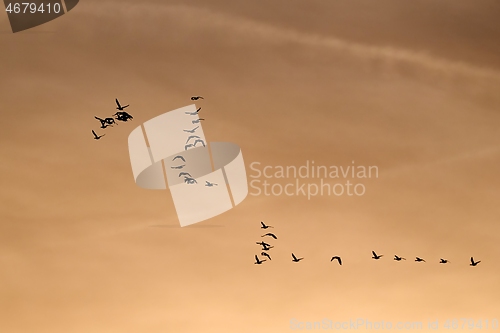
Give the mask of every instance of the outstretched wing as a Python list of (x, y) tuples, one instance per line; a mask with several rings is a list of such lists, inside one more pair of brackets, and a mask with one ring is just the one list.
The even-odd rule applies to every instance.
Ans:
[(376, 257), (377, 257), (377, 253), (376, 255), (375, 251), (372, 251), (373, 256)]
[(173, 161), (179, 158), (183, 161), (185, 162), (185, 158), (184, 160), (183, 156), (177, 155), (179, 156), (175, 156), (172, 161)]
[(292, 253), (292, 256), (294, 260), (297, 260), (296, 256)]
[(121, 106), (118, 100), (119, 99), (115, 99), (116, 103), (119, 108), (121, 108)]

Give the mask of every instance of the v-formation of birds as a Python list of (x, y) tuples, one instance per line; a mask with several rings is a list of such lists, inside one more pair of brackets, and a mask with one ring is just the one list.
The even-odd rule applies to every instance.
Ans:
[[(116, 110), (117, 109), (119, 111), (112, 115), (116, 118), (108, 117), (103, 119), (96, 116), (95, 117), (101, 124), (101, 129), (104, 129), (108, 127), (112, 127), (112, 125), (117, 125), (116, 121), (114, 120), (125, 122), (134, 118), (128, 113), (123, 110), (129, 106), (130, 105), (126, 105), (122, 106), (119, 102), (118, 99), (115, 99), (117, 106)], [(99, 135), (98, 136), (94, 130), (92, 130), (93, 136), (94, 134), (94, 139), (97, 140), (101, 139), (106, 134)]]
[[(262, 251), (269, 251), (273, 246), (262, 241), (255, 243), (262, 246)], [(383, 256), (382, 254), (378, 254), (374, 251), (372, 251), (372, 259), (377, 260), (381, 259)], [(342, 260), (340, 256), (333, 256), (330, 261), (337, 261), (338, 265), (342, 265)], [(293, 252), (291, 255), (292, 257), (291, 262), (299, 262), (305, 258), (298, 258)], [(267, 260), (265, 259), (261, 259), (255, 254), (255, 264), (261, 264)], [(472, 256), (470, 259), (470, 266), (476, 266), (482, 261), (475, 261)], [(276, 241), (277, 237), (274, 233), (266, 233), (260, 237), (266, 237), (268, 236), (274, 238)], [(267, 225), (261, 220), (261, 229), (273, 228), (271, 225)], [(405, 258), (395, 255), (393, 260), (397, 261), (406, 260)], [(266, 252), (261, 252), (261, 256), (267, 257), (270, 261), (271, 259), (270, 255)], [(440, 258), (439, 264), (445, 264), (449, 262), (447, 259)], [(425, 260), (419, 257), (415, 257), (415, 262), (426, 262)]]
[[(205, 141), (199, 136), (195, 135), (191, 135), (187, 137), (185, 147), (185, 151), (192, 147), (193, 148), (197, 147), (198, 143), (205, 147)], [(189, 184), (187, 185), (197, 184), (197, 180), (188, 172), (184, 170), (179, 173), (178, 177), (184, 177), (184, 183)], [(181, 155), (176, 155), (172, 160), (172, 162), (177, 161), (182, 161), (183, 163), (179, 165), (175, 165), (169, 166), (173, 169), (182, 170), (186, 165), (186, 159)], [(192, 112), (185, 112), (186, 115), (191, 116), (197, 116), (202, 109), (200, 106), (196, 111)], [(194, 134), (199, 127), (199, 125), (192, 129), (184, 130), (183, 131), (190, 134)], [(218, 186), (218, 184), (206, 181), (205, 186), (210, 187)], [(192, 124), (199, 123), (199, 121), (205, 119), (200, 118), (192, 120)], [(199, 96), (192, 96), (191, 100), (203, 99), (203, 97)]]

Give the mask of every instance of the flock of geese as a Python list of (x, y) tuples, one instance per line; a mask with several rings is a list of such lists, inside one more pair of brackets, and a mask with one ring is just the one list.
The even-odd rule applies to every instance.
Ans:
[[(372, 258), (376, 260), (377, 260), (384, 256), (383, 255), (379, 255), (374, 251), (372, 251)], [(475, 266), (481, 262), (482, 261), (474, 261), (473, 257), (471, 257), (470, 260), (471, 261), (470, 266)], [(394, 255), (394, 260), (397, 261), (406, 260), (406, 258), (401, 257), (397, 255)], [(440, 259), (439, 263), (441, 264), (445, 264), (449, 262), (449, 260), (441, 258)], [(419, 257), (415, 257), (415, 262), (425, 262), (427, 261)]]
[[(192, 147), (194, 148), (197, 147), (198, 142), (204, 147), (206, 146), (205, 141), (199, 136), (195, 135), (191, 135), (187, 137), (185, 147), (185, 151)], [(184, 183), (191, 185), (198, 183), (196, 179), (188, 172), (184, 169), (185, 170), (179, 173), (178, 177), (184, 177)], [(171, 161), (181, 160), (184, 164), (177, 165), (175, 166), (171, 166), (172, 169), (183, 169), (186, 165), (186, 159), (181, 155), (176, 155)], [(198, 116), (202, 108), (200, 106), (196, 111), (192, 112), (186, 112), (184, 113), (190, 116)], [(211, 187), (218, 186), (218, 184), (207, 181), (205, 181), (205, 187)], [(183, 131), (191, 134), (195, 132), (200, 126), (197, 126), (193, 129), (184, 130)], [(193, 96), (190, 100), (195, 101), (201, 99), (205, 99), (201, 96)], [(197, 118), (199, 119), (191, 120), (192, 124), (200, 123), (198, 122), (205, 119), (201, 118)], [(189, 143), (192, 139), (194, 143)]]
[[(118, 100), (119, 99), (115, 99), (116, 105), (117, 103), (117, 108), (115, 108), (119, 111), (112, 115), (116, 118), (109, 117), (105, 118), (100, 118), (96, 116), (94, 117), (100, 122), (101, 126), (100, 129), (104, 129), (108, 127), (112, 127), (113, 125), (117, 125), (116, 120), (124, 122), (126, 122), (134, 118), (128, 113), (123, 110), (129, 106), (130, 105), (126, 105), (122, 106)], [(106, 134), (99, 135), (98, 136), (94, 130), (92, 130), (93, 136), (94, 134), (94, 139), (97, 140), (101, 139)]]
[[(261, 256), (267, 257), (270, 261), (271, 259), (270, 255), (266, 252), (274, 247), (269, 244), (262, 241), (255, 243), (262, 246)], [(384, 255), (378, 254), (374, 251), (372, 251), (372, 259), (376, 260), (380, 260)], [(299, 262), (305, 258), (298, 258), (294, 253), (290, 253), (292, 257), (291, 262)], [(333, 256), (330, 261), (337, 261), (339, 265), (342, 265), (342, 260), (340, 256)], [(266, 259), (259, 259), (258, 255), (255, 255), (255, 264), (259, 265), (266, 261)], [(475, 261), (473, 257), (471, 257), (469, 266), (476, 266), (482, 261)], [(261, 229), (273, 228), (272, 226), (268, 225), (261, 221)], [(397, 261), (406, 260), (406, 258), (395, 255), (394, 256), (393, 260)], [(277, 239), (276, 235), (272, 233), (266, 233), (260, 237), (264, 237), (268, 236)], [(449, 263), (449, 260), (440, 258), (439, 264), (445, 264)], [(419, 257), (415, 257), (415, 262), (426, 262), (425, 260)]]
[[(116, 120), (126, 122), (134, 118), (123, 109), (127, 108), (130, 105), (121, 105), (118, 99), (115, 100), (117, 107), (118, 112), (112, 115), (116, 118), (111, 117), (101, 118), (95, 116), (95, 119), (99, 121), (101, 125), (100, 129), (104, 129), (108, 127), (112, 127), (113, 125), (117, 125)], [(106, 134), (98, 135), (93, 129), (92, 132), (95, 140), (101, 139)], [(201, 96), (193, 96), (190, 100), (195, 101), (204, 98)], [(200, 119), (193, 120), (193, 124), (198, 123), (202, 120), (206, 120), (202, 118), (198, 118)], [(199, 127), (197, 127), (192, 130), (185, 130), (186, 132), (193, 133)], [(201, 108), (200, 108), (195, 112), (189, 115), (197, 115)], [(195, 142), (194, 145), (192, 144), (189, 146), (195, 146), (197, 142)], [(185, 149), (187, 150), (188, 145)], [(203, 146), (205, 144), (202, 142)]]
[[(267, 257), (270, 260), (272, 260), (270, 256), (267, 252), (268, 251), (272, 248), (275, 247), (263, 241), (259, 242), (256, 242), (256, 244), (261, 245), (262, 249), (261, 256)], [(271, 237), (276, 240), (277, 236), (273, 233), (269, 232), (261, 236), (262, 237)], [(261, 260), (258, 256), (259, 255), (255, 255), (255, 260), (256, 260), (255, 264), (261, 264), (267, 260), (265, 259)], [(272, 228), (274, 227), (267, 225), (263, 222), (261, 220), (261, 229), (265, 229)], [(292, 255), (296, 261), (303, 259), (303, 258), (298, 259), (294, 256), (293, 252)]]

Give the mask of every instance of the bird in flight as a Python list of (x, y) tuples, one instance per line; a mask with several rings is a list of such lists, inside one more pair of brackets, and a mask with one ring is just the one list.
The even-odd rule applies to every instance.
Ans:
[(395, 255), (394, 260), (398, 261), (405, 260), (407, 260), (405, 258), (397, 256), (398, 255)]
[(425, 260), (421, 258), (417, 257), (416, 257), (415, 261), (418, 262), (425, 262)]
[(267, 234), (260, 236), (262, 237), (269, 236), (275, 239), (277, 239), (276, 235), (275, 235), (272, 233), (267, 233)]
[(298, 258), (293, 254), (295, 253), (292, 253), (292, 257), (293, 257), (292, 261), (294, 262), (298, 262), (304, 258)]
[(191, 130), (183, 130), (184, 132), (193, 133), (200, 127), (198, 126), (193, 129)]
[(187, 172), (180, 172), (178, 177), (185, 176), (193, 177)]
[(193, 147), (195, 146), (192, 144), (186, 144), (185, 146), (185, 150), (188, 150), (188, 148)]
[(98, 140), (106, 134), (104, 134), (99, 136), (94, 132), (96, 131), (92, 130), (93, 136), (94, 134), (94, 139), (97, 140)]
[(338, 256), (333, 256), (331, 259), (331, 261), (336, 260), (338, 261), (339, 265), (342, 265), (342, 261), (340, 257)]
[(203, 140), (201, 139), (196, 139), (193, 144), (195, 147), (197, 143), (201, 143), (203, 146), (204, 148), (205, 146), (205, 144)]
[(193, 124), (198, 123), (202, 120), (206, 120), (202, 118), (198, 118), (200, 119), (196, 119), (192, 121)]
[[(112, 125), (113, 122), (114, 124), (114, 119), (112, 118), (108, 118), (103, 119), (96, 116), (95, 115), (95, 119), (99, 120), (101, 123), (101, 128), (104, 129), (107, 127)], [(110, 121), (109, 119), (110, 119), (112, 120)]]
[(186, 142), (186, 144), (192, 139), (199, 139), (200, 137), (196, 135), (193, 135), (189, 136)]
[(265, 252), (262, 252), (261, 255), (266, 257), (270, 260), (272, 260), (269, 254)]
[(114, 125), (112, 124), (118, 125), (113, 118), (106, 118), (104, 119), (108, 125)]
[(129, 106), (130, 105), (121, 106), (118, 100), (119, 99), (115, 99), (117, 105), (117, 109), (121, 111), (125, 109), (125, 108)]
[(184, 162), (185, 162), (185, 160), (183, 156), (179, 155), (178, 155), (174, 157), (172, 161), (173, 161), (179, 158), (180, 159)]
[(210, 181), (206, 181), (206, 182), (205, 186), (209, 187), (218, 186), (218, 184), (209, 182)]
[(482, 261), (477, 261), (475, 262), (472, 256), (471, 258), (471, 262), (470, 266), (475, 266), (481, 262)]
[(126, 112), (118, 112), (113, 115), (116, 116), (116, 120), (117, 120), (125, 122), (129, 120), (134, 118), (129, 114)]
[(185, 114), (194, 116), (197, 115), (198, 115), (198, 114), (201, 109), (201, 107), (199, 108), (194, 112), (185, 112)]
[(181, 169), (186, 165), (181, 165), (179, 166), (171, 166), (172, 169)]
[(205, 99), (201, 96), (195, 96), (191, 97), (191, 100), (194, 100)]
[(264, 251), (268, 251), (272, 248), (274, 248), (274, 246), (270, 246), (270, 245), (266, 243), (262, 243), (264, 244), (261, 244), (263, 252)]
[(383, 255), (378, 255), (374, 252), (376, 251), (372, 251), (373, 256), (372, 257), (372, 258), (377, 260), (381, 258)]
[(440, 262), (441, 264), (445, 264), (449, 262), (447, 259), (442, 259), (441, 257)]
[(261, 264), (265, 261), (267, 260), (259, 260), (258, 256), (256, 254), (255, 256), (255, 260), (256, 260), (255, 264)]
[(185, 176), (185, 183), (189, 184), (193, 184), (198, 182), (194, 179), (194, 178)]
[(261, 227), (262, 229), (273, 228), (272, 226), (266, 225), (262, 220), (261, 223), (262, 226)]

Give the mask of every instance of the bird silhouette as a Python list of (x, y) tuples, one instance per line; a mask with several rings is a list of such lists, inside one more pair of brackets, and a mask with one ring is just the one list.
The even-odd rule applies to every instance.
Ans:
[(201, 96), (194, 96), (190, 98), (192, 99), (191, 100), (205, 99)]
[(185, 112), (185, 114), (191, 115), (193, 116), (198, 115), (198, 114), (201, 109), (201, 107), (199, 108), (194, 112)]
[(171, 166), (172, 169), (181, 169), (186, 165), (181, 165), (179, 166)]
[(200, 119), (196, 119), (192, 121), (192, 124), (194, 124), (198, 123), (203, 120), (206, 120), (202, 118), (198, 118)]
[(383, 255), (378, 255), (374, 252), (376, 251), (372, 251), (373, 256), (372, 257), (372, 258), (377, 260), (381, 258)]
[(267, 260), (259, 260), (258, 256), (256, 254), (255, 256), (255, 260), (256, 260), (255, 264), (261, 264)]
[(185, 146), (185, 150), (188, 150), (188, 148), (193, 147), (195, 146), (192, 144), (186, 144)]
[(200, 137), (196, 135), (191, 135), (193, 136), (189, 136), (186, 142), (186, 144), (192, 139), (199, 139)]
[(425, 260), (421, 258), (417, 257), (416, 257), (415, 261), (418, 262), (425, 262)]
[(260, 236), (262, 237), (269, 236), (275, 239), (277, 239), (277, 236), (272, 233), (267, 233), (267, 234)]
[(181, 159), (184, 163), (185, 161), (185, 160), (183, 156), (179, 155), (177, 156), (175, 156), (172, 161), (176, 160), (177, 159)]
[(180, 172), (178, 177), (185, 176), (193, 177), (187, 172)]
[(305, 258), (298, 258), (293, 254), (295, 253), (292, 253), (292, 257), (293, 257), (292, 261), (294, 262), (298, 262), (303, 259)]
[(270, 260), (272, 260), (269, 254), (265, 252), (262, 252), (261, 255), (266, 257)]
[(101, 128), (104, 129), (108, 127), (109, 126), (111, 126), (109, 125), (107, 119), (109, 118), (104, 119), (100, 118), (96, 116), (95, 115), (95, 119), (99, 120), (101, 124)]
[(440, 261), (441, 264), (445, 264), (449, 262), (448, 260), (444, 259), (441, 258)]
[(260, 242), (256, 242), (256, 244), (264, 246), (269, 246), (271, 245), (262, 241)]
[(193, 144), (195, 147), (197, 143), (201, 143), (203, 146), (204, 148), (205, 146), (205, 145), (204, 141), (200, 139), (196, 139)]
[(206, 181), (206, 182), (205, 186), (209, 187), (218, 186), (218, 184), (209, 182), (210, 181)]
[(107, 125), (114, 125), (112, 124), (118, 125), (113, 118), (107, 117), (109, 118), (105, 118), (104, 121), (105, 121)]
[(262, 250), (264, 251), (268, 251), (272, 248), (274, 248), (274, 246), (266, 245), (262, 245)]
[(126, 122), (130, 119), (133, 119), (133, 117), (129, 114), (128, 113), (123, 111), (124, 112), (118, 112), (113, 115), (116, 116), (116, 120), (117, 120), (121, 121)]
[(184, 132), (193, 133), (200, 127), (198, 126), (193, 129), (191, 130), (183, 130)]
[(129, 106), (130, 105), (121, 106), (118, 100), (119, 99), (115, 99), (117, 105), (117, 109), (121, 111), (125, 109), (125, 108)]
[(481, 262), (482, 261), (477, 261), (475, 262), (473, 258), (474, 257), (469, 258), (471, 259), (471, 263), (470, 266), (475, 266)]
[(266, 225), (262, 220), (261, 223), (262, 226), (261, 227), (262, 229), (273, 228), (272, 226)]
[(190, 184), (194, 184), (198, 182), (194, 179), (195, 178), (185, 176), (185, 180), (184, 178), (185, 183)]
[(398, 255), (395, 255), (394, 260), (398, 261), (405, 260), (407, 260), (405, 258), (397, 256)]
[(99, 136), (94, 132), (96, 131), (92, 130), (93, 136), (94, 134), (94, 139), (97, 140), (98, 140), (102, 137), (106, 135), (104, 134)]
[(338, 261), (339, 265), (342, 265), (342, 261), (340, 257), (338, 256), (333, 256), (331, 259), (331, 261), (336, 260)]

